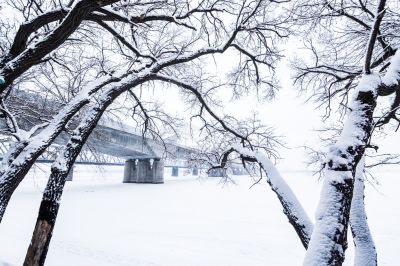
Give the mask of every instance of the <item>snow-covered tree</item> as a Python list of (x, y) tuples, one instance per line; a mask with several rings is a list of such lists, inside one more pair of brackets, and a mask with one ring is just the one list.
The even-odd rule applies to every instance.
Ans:
[[(140, 90), (147, 89), (161, 82), (180, 87), (183, 93), (191, 103), (196, 103), (202, 111), (196, 116), (206, 122), (212, 119), (237, 140), (249, 143), (257, 140), (233, 130), (230, 122), (223, 115), (217, 116), (215, 100), (209, 90), (230, 88), (237, 95), (246, 90), (264, 91), (270, 94), (277, 86), (273, 77), (275, 64), (280, 56), (275, 42), (287, 35), (287, 29), (278, 22), (284, 19), (273, 13), (279, 3), (268, 1), (201, 1), (194, 3), (190, 1), (103, 1), (76, 0), (69, 3), (46, 1), (35, 7), (11, 4), (7, 7), (19, 10), (26, 21), (15, 34), (16, 42), (23, 41), (15, 53), (12, 47), (3, 49), (1, 72), (4, 83), (1, 88), (4, 115), (9, 123), (10, 134), (15, 140), (2, 162), (0, 181), (0, 219), (2, 218), (12, 194), (36, 160), (49, 146), (62, 131), (78, 120), (78, 125), (74, 128), (69, 141), (52, 166), (49, 180), (40, 208), (36, 226), (26, 259), (25, 265), (42, 265), (45, 259), (67, 174), (93, 129), (107, 108), (119, 96), (125, 93), (131, 93), (143, 115), (144, 133), (149, 130), (155, 118), (150, 117), (139, 96)], [(14, 93), (17, 83), (20, 91), (30, 87), (37, 91), (53, 92), (66, 89), (69, 95), (53, 118), (29, 129), (21, 127), (15, 113), (8, 110), (7, 98)], [(229, 52), (239, 58), (229, 78), (235, 82), (225, 81), (211, 84), (212, 72), (206, 70), (212, 55)], [(94, 62), (90, 73), (85, 77), (79, 76), (79, 86), (61, 86), (54, 72), (70, 71), (79, 75), (77, 66), (82, 62)], [(63, 57), (71, 52), (80, 56), (81, 60)], [(263, 132), (260, 136), (260, 141), (271, 136)]]
[[(317, 216), (316, 226), (307, 253), (306, 260), (307, 265), (318, 265), (318, 259), (330, 265), (343, 262), (347, 242), (346, 237), (349, 220), (356, 225), (352, 229), (356, 247), (359, 251), (366, 246), (356, 242), (360, 239), (354, 229), (359, 223), (349, 218), (352, 193), (359, 193), (359, 185), (353, 183), (360, 179), (356, 174), (357, 165), (368, 149), (377, 150), (376, 146), (372, 144), (374, 130), (396, 117), (396, 101), (395, 99), (385, 116), (381, 116), (376, 108), (378, 98), (399, 94), (400, 69), (398, 65), (398, 38), (393, 33), (398, 22), (398, 1), (343, 1), (309, 2), (296, 1), (292, 13), (297, 22), (303, 22), (305, 27), (313, 26), (314, 32), (306, 30), (308, 47), (314, 59), (303, 63), (294, 60), (296, 72), (295, 81), (305, 90), (311, 91), (314, 98), (327, 108), (329, 116), (331, 108), (338, 108), (347, 114), (343, 127), (337, 140), (326, 155), (323, 191)], [(374, 246), (372, 242), (368, 245), (370, 254), (376, 254)], [(365, 265), (360, 258), (356, 251), (358, 265)], [(377, 261), (370, 261), (368, 265), (375, 265)], [(360, 207), (360, 199), (354, 202)], [(344, 180), (337, 179), (341, 175)]]
[[(400, 58), (396, 31), (398, 20), (396, 1), (302, 1), (234, 1), (213, 0), (195, 1), (102, 1), (77, 0), (68, 2), (42, 1), (34, 6), (10, 2), (6, 8), (20, 11), (20, 21), (1, 20), (2, 24), (0, 74), (1, 111), (7, 122), (8, 134), (14, 138), (13, 145), (1, 163), (0, 176), (0, 222), (14, 191), (37, 159), (63, 130), (67, 130), (72, 135), (52, 166), (51, 173), (41, 204), (34, 233), (25, 261), (25, 265), (43, 265), (45, 260), (67, 175), (89, 136), (106, 110), (122, 94), (129, 93), (141, 115), (143, 131), (154, 130), (157, 126), (141, 98), (139, 91), (166, 84), (180, 87), (186, 102), (193, 107), (192, 119), (199, 119), (202, 126), (200, 130), (202, 153), (195, 159), (210, 163), (211, 168), (224, 168), (233, 159), (240, 159), (247, 168), (253, 167), (265, 174), (268, 183), (277, 196), (289, 221), (306, 249), (305, 265), (342, 265), (347, 244), (347, 232), (350, 224), (356, 248), (356, 265), (377, 265), (376, 252), (368, 226), (364, 207), (363, 162), (367, 149), (376, 147), (370, 143), (375, 129), (398, 119), (396, 114), (399, 104)], [(270, 96), (277, 87), (274, 77), (274, 66), (281, 56), (276, 43), (289, 34), (289, 29), (302, 37), (314, 58), (310, 60), (294, 60), (295, 82), (301, 89), (309, 91), (316, 101), (327, 108), (327, 115), (340, 102), (338, 109), (346, 114), (343, 128), (325, 156), (323, 175), (323, 187), (315, 223), (306, 214), (301, 204), (270, 160), (275, 154), (273, 149), (278, 142), (271, 131), (258, 123), (257, 119), (241, 121), (219, 112), (215, 90), (231, 88), (236, 97), (247, 91), (264, 92)], [(7, 100), (15, 94), (17, 85), (19, 90), (29, 87), (55, 95), (60, 90), (63, 105), (53, 118), (29, 128), (24, 128)], [(208, 65), (210, 57), (229, 52), (238, 57), (237, 63), (228, 80), (221, 81), (214, 79)], [(377, 118), (376, 111), (377, 98), (395, 95), (385, 115)], [(66, 71), (79, 80), (78, 85), (63, 86), (55, 73)], [(90, 65), (90, 71), (84, 76), (79, 65)], [(20, 27), (14, 33), (12, 25), (19, 23)], [(64, 56), (72, 53), (81, 56), (70, 58)], [(69, 127), (72, 121), (77, 123), (73, 128)]]
[[(294, 197), (284, 182), (262, 152), (245, 144), (238, 145), (226, 143), (221, 156), (221, 166), (227, 163), (230, 154), (237, 154), (244, 164), (255, 162), (266, 173), (268, 182), (281, 201), (284, 211), (307, 250), (304, 265), (341, 265), (345, 258), (345, 251), (347, 247), (347, 232), (350, 224), (356, 250), (355, 265), (377, 265), (377, 257), (375, 247), (369, 231), (363, 201), (363, 163), (359, 163), (366, 154), (367, 149), (377, 150), (377, 146), (371, 144), (376, 129), (392, 121), (398, 123), (397, 115), (400, 74), (398, 44), (397, 36), (394, 32), (398, 21), (398, 1), (382, 1), (375, 2), (363, 1), (294, 1), (288, 11), (291, 15), (290, 23), (296, 26), (296, 32), (303, 38), (313, 58), (292, 60), (295, 71), (295, 84), (304, 90), (308, 91), (318, 104), (326, 108), (328, 117), (332, 109), (342, 111), (345, 115), (343, 126), (325, 154), (322, 173), (323, 185), (314, 227), (304, 212), (298, 199)], [(390, 95), (395, 95), (392, 99), (392, 103), (383, 116), (379, 114), (380, 110), (376, 110), (377, 100)], [(383, 163), (388, 159), (397, 157), (384, 156)], [(276, 186), (277, 180), (284, 185)]]

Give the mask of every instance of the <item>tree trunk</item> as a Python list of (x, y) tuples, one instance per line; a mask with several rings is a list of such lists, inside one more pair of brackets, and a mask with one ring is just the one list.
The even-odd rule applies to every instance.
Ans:
[(299, 201), (289, 186), (282, 177), (274, 165), (266, 155), (259, 151), (251, 151), (240, 146), (240, 145), (236, 145), (231, 148), (233, 150), (240, 154), (243, 160), (256, 161), (261, 165), (261, 167), (265, 172), (267, 176), (267, 182), (273, 191), (277, 196), (283, 208), (283, 211), (299, 237), (303, 246), (307, 249), (313, 230), (313, 224)]
[[(119, 88), (114, 88), (106, 91), (100, 96), (100, 100), (90, 110), (74, 132), (62, 153), (59, 156), (52, 166), (51, 173), (42, 200), (36, 224), (30, 244), (25, 259), (24, 266), (35, 266), (44, 264), (59, 208), (59, 205), (68, 174), (87, 139), (97, 124), (103, 113), (106, 109), (114, 100), (114, 99), (124, 91)], [(136, 86), (145, 80), (142, 80), (135, 84)], [(125, 89), (132, 86), (123, 86), (121, 87)]]
[[(37, 220), (31, 241), (24, 262), (23, 266), (33, 266), (44, 265), (45, 259), (48, 249), (50, 241), (53, 231), (55, 222), (59, 207), (59, 202), (53, 198), (61, 195), (65, 182), (66, 175), (61, 172), (53, 171), (53, 169), (44, 194), (41, 203)], [(57, 183), (59, 183), (60, 188), (51, 187)]]
[(10, 154), (13, 154), (12, 159), (9, 155), (6, 161), (2, 160), (2, 172), (0, 178), (0, 224), (9, 201), (13, 193), (37, 159), (61, 132), (70, 119), (87, 103), (88, 99), (76, 99), (78, 100), (73, 101), (59, 112), (48, 126), (35, 136), (30, 139), (25, 141), (25, 143), (16, 144)]
[(26, 256), (24, 264), (26, 266), (44, 265), (45, 260), (55, 224), (61, 198), (68, 174), (88, 137), (97, 123), (104, 109), (98, 109), (98, 115), (91, 117), (92, 121), (85, 120), (78, 128), (79, 133), (73, 134), (64, 151), (59, 156), (52, 167), (50, 176), (41, 203), (35, 228), (33, 234)]
[[(13, 193), (37, 159), (52, 143), (54, 139), (58, 136), (73, 116), (85, 105), (89, 102), (89, 98), (95, 93), (107, 85), (121, 80), (118, 78), (108, 77), (104, 77), (94, 82), (82, 91), (55, 115), (51, 122), (40, 132), (36, 135), (22, 142), (16, 143), (9, 152), (6, 160), (2, 159), (0, 174), (0, 224), (9, 201)], [(120, 88), (122, 85), (114, 83), (116, 88)]]
[(364, 186), (364, 158), (358, 163), (354, 184), (354, 189), (353, 196), (350, 213), (350, 225), (353, 237), (355, 248), (355, 255), (354, 266), (377, 266), (377, 255), (375, 246), (368, 224), (365, 210), (364, 195), (365, 184)]
[(376, 104), (376, 91), (380, 83), (380, 77), (376, 75), (365, 75), (359, 82), (351, 110), (339, 139), (331, 149), (328, 155), (328, 160), (324, 175), (324, 181), (319, 204), (316, 216), (316, 223), (311, 238), (304, 262), (304, 265), (310, 266), (333, 265), (342, 265), (345, 258), (345, 251), (347, 247), (347, 231), (349, 220), (351, 203), (353, 195), (354, 178), (357, 165), (364, 154), (365, 148), (368, 144), (372, 129), (373, 121), (373, 114)]

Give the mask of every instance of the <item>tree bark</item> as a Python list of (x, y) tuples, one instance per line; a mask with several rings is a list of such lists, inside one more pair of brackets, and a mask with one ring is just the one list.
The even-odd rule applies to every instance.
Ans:
[(44, 265), (45, 260), (52, 235), (58, 212), (61, 198), (68, 174), (88, 137), (93, 130), (107, 106), (111, 103), (112, 99), (111, 98), (106, 101), (93, 107), (86, 118), (78, 127), (75, 132), (71, 137), (64, 150), (57, 159), (52, 167), (51, 172), (41, 203), (36, 224), (30, 244), (25, 259), (24, 266), (31, 266)]
[[(44, 265), (46, 255), (48, 250), (49, 244), (53, 231), (55, 222), (59, 207), (59, 203), (56, 201), (46, 198), (45, 199), (45, 194), (51, 194), (46, 191), (41, 202), (41, 203), (37, 220), (31, 241), (24, 262), (23, 266), (31, 266)], [(52, 171), (50, 178), (53, 180), (58, 179), (65, 179), (63, 174)], [(48, 190), (49, 186), (50, 180), (45, 189)], [(60, 185), (62, 182), (60, 180)]]

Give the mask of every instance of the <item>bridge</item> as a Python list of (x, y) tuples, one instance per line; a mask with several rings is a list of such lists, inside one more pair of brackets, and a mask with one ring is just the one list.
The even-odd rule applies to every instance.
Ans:
[[(164, 183), (164, 167), (173, 167), (173, 175), (178, 175), (179, 168), (188, 168), (187, 161), (191, 154), (197, 152), (192, 148), (183, 146), (173, 142), (167, 142), (163, 143), (144, 137), (132, 127), (112, 121), (104, 121), (102, 120), (92, 133), (77, 159), (75, 164), (107, 165), (124, 165), (124, 173), (123, 182), (128, 183)], [(53, 163), (62, 148), (69, 141), (69, 135), (63, 131), (55, 140), (53, 144), (41, 155), (37, 161), (39, 163)], [(8, 140), (1, 142), (0, 149), (0, 157), (9, 149)], [(5, 127), (5, 121), (0, 118), (0, 129)], [(72, 180), (73, 173), (71, 171), (69, 175), (69, 180)], [(193, 168), (193, 173), (197, 175), (197, 168)]]
[[(167, 141), (163, 142), (143, 137), (142, 133), (130, 126), (111, 120), (102, 119), (93, 131), (88, 139), (75, 163), (76, 164), (115, 165), (124, 165), (124, 173), (123, 182), (128, 183), (164, 183), (164, 167), (172, 167), (172, 172), (173, 176), (178, 176), (179, 168), (188, 168), (188, 160), (192, 155), (196, 153), (195, 149), (181, 145), (173, 141)], [(28, 129), (35, 125), (40, 123), (42, 119), (50, 120), (55, 113), (60, 109), (61, 104), (53, 100), (46, 99), (38, 93), (26, 92), (19, 92), (10, 99), (8, 104), (11, 109), (13, 108), (18, 112), (24, 113), (25, 117), (18, 117), (18, 121), (23, 129)], [(37, 161), (39, 163), (52, 163), (68, 141), (70, 137), (66, 132), (62, 132), (55, 140), (45, 153), (41, 155)], [(4, 141), (0, 142), (0, 160), (8, 149), (9, 140), (3, 138)], [(0, 117), (0, 130), (8, 129), (4, 117)], [(216, 170), (209, 174), (212, 176), (221, 176), (223, 172)], [(201, 166), (192, 168), (194, 176), (198, 174), (198, 170)], [(237, 166), (237, 170), (233, 169), (233, 173), (240, 173), (244, 171)], [(68, 178), (72, 180), (73, 173), (71, 171)], [(71, 124), (77, 125), (80, 121), (73, 121)]]

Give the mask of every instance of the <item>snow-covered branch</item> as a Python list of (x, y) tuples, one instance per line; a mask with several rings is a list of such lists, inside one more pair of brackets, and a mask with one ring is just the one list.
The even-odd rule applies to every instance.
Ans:
[(244, 162), (258, 163), (265, 173), (267, 177), (266, 179), (268, 184), (277, 196), (283, 208), (283, 211), (286, 216), (298, 235), (304, 247), (307, 248), (313, 231), (313, 224), (299, 201), (289, 186), (281, 176), (279, 172), (266, 154), (258, 150), (253, 151), (238, 144), (233, 146), (226, 151), (219, 167), (224, 167), (228, 156), (232, 153), (235, 152), (239, 154), (241, 160)]
[[(5, 82), (0, 85), (0, 94), (16, 79), (31, 67), (37, 64), (47, 55), (59, 47), (70, 35), (74, 33), (86, 16), (99, 7), (117, 2), (118, 0), (95, 1), (91, 0), (78, 0), (80, 1), (75, 1), (68, 13), (59, 25), (53, 30), (35, 43), (27, 46), (24, 50), (15, 55), (10, 54), (7, 58), (6, 56), (7, 61), (0, 66), (0, 74), (3, 78)], [(24, 46), (25, 40), (22, 40), (22, 46)], [(55, 12), (58, 14), (61, 12)], [(20, 48), (15, 50), (21, 50)]]

